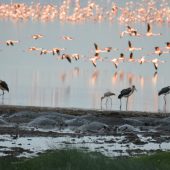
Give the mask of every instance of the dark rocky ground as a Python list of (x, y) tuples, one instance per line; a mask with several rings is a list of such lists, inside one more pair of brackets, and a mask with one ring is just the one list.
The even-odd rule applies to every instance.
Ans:
[[(162, 135), (170, 135), (170, 113), (157, 113), (126, 111), (109, 111), (93, 110), (89, 110), (69, 108), (54, 108), (42, 107), (6, 106), (2, 105), (4, 106), (0, 106), (0, 134), (15, 134), (16, 130), (19, 130), (20, 136), (28, 135), (34, 136), (38, 135), (57, 136), (61, 133), (52, 132), (54, 128), (59, 131), (63, 129), (69, 129), (73, 131), (77, 134), (103, 134), (112, 135), (114, 134), (130, 132), (137, 133), (153, 134), (158, 135), (159, 133)], [(37, 129), (48, 129), (50, 132), (42, 132)], [(64, 133), (61, 134), (64, 135)]]
[[(119, 136), (123, 135), (127, 137), (122, 142), (126, 144), (133, 143), (138, 145), (145, 144), (140, 139), (139, 134), (145, 137), (152, 137), (147, 142), (153, 141), (158, 143), (170, 141), (170, 113), (155, 113), (123, 111), (112, 111), (90, 110), (79, 109), (69, 108), (58, 108), (36, 107), (12, 106), (6, 106), (2, 105), (4, 106), (0, 106), (0, 135), (8, 134), (14, 139), (21, 137), (35, 137), (39, 136), (48, 137), (52, 137), (69, 136), (78, 138), (84, 136), (102, 136), (106, 135)], [(107, 142), (114, 143), (114, 141), (105, 141)]]

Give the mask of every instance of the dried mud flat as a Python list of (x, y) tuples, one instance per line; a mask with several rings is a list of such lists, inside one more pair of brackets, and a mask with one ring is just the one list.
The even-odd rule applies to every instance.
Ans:
[(70, 108), (58, 108), (19, 106), (10, 106), (4, 105), (0, 107), (0, 155), (3, 156), (9, 155), (21, 157), (27, 157), (36, 155), (47, 150), (72, 147), (70, 148), (77, 148), (89, 151), (97, 151), (111, 157), (118, 156), (125, 156), (149, 153), (159, 150), (170, 150), (170, 113), (155, 113), (123, 111), (112, 111), (90, 110)]

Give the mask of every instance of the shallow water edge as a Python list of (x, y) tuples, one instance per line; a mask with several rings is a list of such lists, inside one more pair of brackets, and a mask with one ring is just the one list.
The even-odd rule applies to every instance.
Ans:
[(76, 108), (58, 107), (46, 107), (32, 106), (28, 106), (10, 105), (1, 105), (0, 108), (0, 114), (9, 113), (19, 112), (22, 111), (30, 111), (39, 112), (44, 111), (48, 112), (53, 112), (53, 111), (66, 114), (77, 115), (82, 115), (89, 114), (111, 116), (123, 116), (128, 117), (139, 116), (154, 117), (152, 116), (159, 117), (165, 117), (170, 115), (170, 113), (158, 112), (135, 111), (131, 111), (111, 110), (112, 111), (108, 110), (90, 109)]

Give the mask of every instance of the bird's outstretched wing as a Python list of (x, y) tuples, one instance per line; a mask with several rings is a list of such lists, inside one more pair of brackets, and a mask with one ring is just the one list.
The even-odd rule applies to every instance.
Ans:
[(67, 59), (70, 64), (71, 62), (71, 58), (70, 57), (66, 55), (66, 59)]
[(147, 32), (151, 32), (151, 27), (149, 23), (147, 25)]
[(129, 58), (132, 59), (133, 59), (133, 53), (131, 51)]
[(130, 49), (132, 46), (130, 41), (128, 41), (128, 45)]
[(153, 63), (154, 65), (155, 70), (159, 69), (158, 68), (158, 63)]
[(94, 44), (96, 51), (98, 48), (98, 46), (95, 42)]

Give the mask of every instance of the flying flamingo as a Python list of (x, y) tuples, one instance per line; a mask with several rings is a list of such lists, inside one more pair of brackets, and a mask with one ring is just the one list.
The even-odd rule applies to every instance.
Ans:
[(142, 50), (142, 48), (137, 48), (132, 46), (131, 41), (128, 41), (128, 49), (127, 50), (131, 52), (135, 51)]
[(147, 36), (149, 37), (154, 36), (159, 36), (163, 34), (159, 33), (153, 33), (152, 30), (151, 26), (148, 22), (147, 27), (146, 37)]

